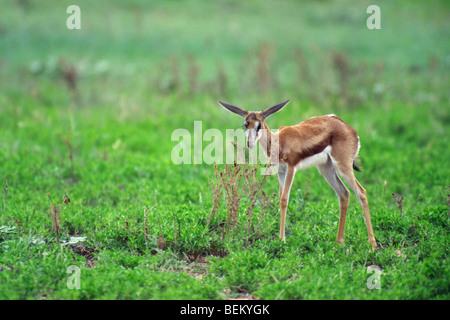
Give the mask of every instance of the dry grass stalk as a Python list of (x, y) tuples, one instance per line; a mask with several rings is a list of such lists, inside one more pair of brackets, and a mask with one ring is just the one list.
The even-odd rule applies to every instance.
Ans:
[(264, 220), (265, 211), (267, 207), (276, 197), (277, 196), (276, 193), (272, 194), (272, 196), (267, 196), (262, 190), (261, 195), (261, 210), (260, 214), (258, 218), (257, 224), (254, 232), (257, 237), (260, 237), (260, 232), (259, 234), (261, 224)]
[(209, 183), (210, 183), (213, 194), (213, 204), (212, 208), (206, 227), (208, 228), (210, 224), (212, 219), (214, 218), (218, 208), (222, 194), (221, 189), (222, 185), (222, 181), (219, 177), (219, 173), (217, 169), (217, 165), (214, 165), (214, 174), (216, 183), (215, 183), (209, 179)]
[(244, 178), (245, 178), (248, 184), (248, 198), (250, 201), (250, 206), (247, 207), (246, 213), (248, 217), (247, 233), (247, 237), (250, 238), (250, 229), (252, 225), (251, 222), (253, 215), (253, 209), (256, 204), (258, 194), (263, 193), (261, 189), (264, 182), (268, 175), (264, 175), (260, 182), (256, 176), (257, 170), (258, 172), (258, 167), (254, 167), (250, 172), (251, 180), (247, 174), (244, 174)]
[(65, 194), (62, 201), (59, 205), (54, 204), (50, 196), (50, 192), (47, 192), (47, 195), (52, 204), (51, 204), (50, 208), (50, 212), (52, 224), (52, 232), (55, 232), (56, 238), (58, 244), (60, 243), (59, 239), (59, 235), (61, 228), (62, 223), (61, 216), (61, 208), (63, 203), (67, 205), (70, 201), (70, 198)]
[(226, 225), (226, 232), (228, 233), (233, 225), (233, 232), (236, 230), (238, 213), (240, 201), (241, 200), (239, 183), (242, 177), (239, 173), (240, 173), (240, 166), (236, 166), (236, 162), (232, 168), (230, 165), (225, 164), (225, 170), (219, 173), (223, 179), (223, 185), (225, 189), (225, 194), (227, 201), (229, 214), (228, 215)]
[(148, 208), (144, 207), (144, 241), (146, 248), (147, 251), (148, 249), (148, 232), (147, 215), (147, 209)]
[(398, 194), (392, 193), (393, 198), (396, 203), (397, 203), (399, 211), (400, 211), (402, 218), (403, 216), (403, 196), (400, 194)]
[(156, 218), (159, 226), (160, 232), (160, 234), (157, 240), (157, 247), (161, 250), (166, 250), (166, 242), (164, 236), (163, 237), (162, 227), (159, 219), (157, 215)]
[[(145, 206), (144, 209), (144, 240), (147, 251), (148, 249), (148, 242), (149, 236), (151, 237), (152, 235), (151, 228), (149, 233), (148, 224), (148, 216), (149, 212), (152, 212), (155, 207), (155, 206), (148, 209)], [(158, 219), (157, 217), (160, 228), (160, 236), (162, 236), (162, 229)], [(162, 244), (162, 241), (161, 242)]]
[(2, 205), (2, 221), (4, 221), (4, 217), (6, 208), (7, 199), (8, 187), (7, 181), (5, 178), (4, 196), (4, 203)]

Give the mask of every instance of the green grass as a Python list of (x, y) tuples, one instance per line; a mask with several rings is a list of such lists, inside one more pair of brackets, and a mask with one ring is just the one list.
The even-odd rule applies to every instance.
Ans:
[[(449, 77), (449, 5), (445, 2), (379, 1), (383, 29), (371, 31), (365, 27), (367, 1), (287, 1), (153, 2), (137, 1), (77, 2), (82, 12), (82, 30), (70, 31), (65, 26), (69, 1), (5, 1), (0, 12), (0, 195), (2, 206), (0, 229), (0, 299), (226, 299), (238, 297), (253, 297), (264, 299), (449, 299), (449, 210), (450, 178), (448, 138), (450, 134)], [(371, 252), (362, 211), (352, 194), (346, 225), (344, 247), (335, 242), (340, 208), (334, 192), (314, 168), (297, 173), (292, 189), (287, 218), (286, 244), (278, 240), (279, 214), (277, 199), (272, 200), (266, 211), (260, 234), (247, 237), (245, 207), (241, 206), (238, 230), (221, 240), (218, 225), (227, 216), (225, 199), (211, 225), (207, 224), (213, 201), (210, 183), (215, 177), (212, 165), (173, 165), (171, 133), (179, 127), (193, 132), (193, 122), (202, 120), (203, 130), (240, 128), (241, 120), (215, 103), (219, 99), (248, 108), (266, 107), (287, 98), (293, 101), (267, 121), (271, 128), (294, 124), (316, 115), (335, 113), (356, 129), (361, 140), (359, 181), (366, 188), (378, 250)], [(61, 205), (61, 244), (57, 243), (50, 214), (51, 201), (60, 204), (66, 193), (71, 203)], [(382, 268), (379, 291), (367, 289), (368, 269), (372, 264)], [(81, 267), (81, 289), (67, 289), (68, 267), (74, 265)], [(279, 192), (276, 176), (266, 179), (263, 189), (268, 195)], [(404, 196), (401, 212), (393, 198), (393, 193)], [(70, 90), (70, 67), (74, 67), (76, 88)], [(82, 242), (66, 244), (72, 237), (85, 237)], [(258, 219), (260, 206), (256, 204), (254, 220)]]

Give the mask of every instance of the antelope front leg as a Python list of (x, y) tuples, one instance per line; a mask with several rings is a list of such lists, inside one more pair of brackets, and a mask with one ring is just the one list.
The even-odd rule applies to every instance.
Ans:
[(287, 164), (283, 163), (279, 163), (278, 166), (278, 172), (279, 190), (279, 199), (281, 202), (281, 196), (282, 198), (283, 191), (286, 175), (287, 168)]
[[(288, 167), (287, 171), (285, 175), (284, 186), (282, 189), (282, 193), (280, 196), (280, 210), (281, 214), (280, 225), (280, 239), (284, 241), (285, 241), (285, 220), (287, 207), (288, 205), (290, 190), (293, 180), (295, 172), (295, 168), (292, 166), (288, 166)], [(281, 191), (281, 187), (280, 185), (280, 189)]]

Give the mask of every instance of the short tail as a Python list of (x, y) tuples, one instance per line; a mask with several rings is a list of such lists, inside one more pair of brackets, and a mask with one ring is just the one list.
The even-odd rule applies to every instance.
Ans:
[(353, 161), (353, 169), (356, 171), (361, 172), (361, 169), (356, 165), (356, 161)]

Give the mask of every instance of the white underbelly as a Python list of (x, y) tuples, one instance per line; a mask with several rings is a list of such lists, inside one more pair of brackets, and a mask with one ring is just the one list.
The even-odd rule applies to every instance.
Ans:
[(331, 146), (327, 146), (322, 152), (314, 155), (310, 157), (303, 159), (300, 163), (296, 165), (295, 170), (300, 170), (326, 163), (328, 161), (328, 157), (331, 151)]

